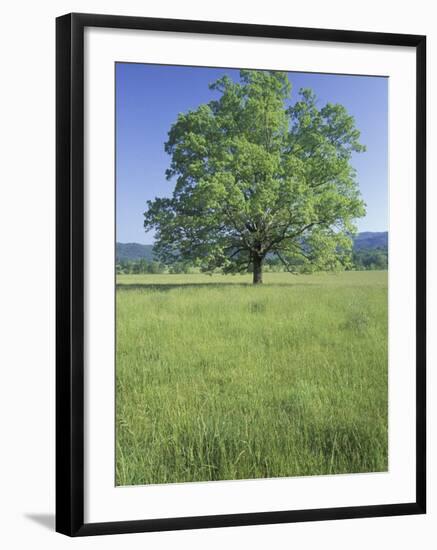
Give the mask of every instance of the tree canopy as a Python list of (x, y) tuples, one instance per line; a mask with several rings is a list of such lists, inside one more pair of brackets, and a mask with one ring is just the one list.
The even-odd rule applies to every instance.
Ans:
[(148, 201), (144, 224), (146, 231), (155, 229), (155, 254), (165, 263), (186, 261), (197, 265), (206, 273), (220, 268), (225, 274), (252, 270), (254, 283), (262, 283), (262, 265), (267, 257), (277, 256), (289, 272), (298, 272), (347, 267), (351, 259), (352, 237), (356, 231), (354, 221), (366, 213), (351, 161), (352, 153), (364, 151), (354, 119), (342, 105), (329, 103), (319, 109), (316, 95), (309, 89), (300, 89), (297, 102), (291, 103), (291, 85), (285, 72), (241, 70), (239, 83), (225, 76), (209, 86), (219, 97), (186, 113), (181, 113), (169, 131), (165, 149), (172, 159), (165, 176), (176, 179), (172, 196)]

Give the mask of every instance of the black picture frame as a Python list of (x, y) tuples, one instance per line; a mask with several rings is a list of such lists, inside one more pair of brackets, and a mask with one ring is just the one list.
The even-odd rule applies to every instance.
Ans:
[[(56, 301), (56, 531), (71, 536), (78, 536), (249, 525), (417, 514), (426, 512), (426, 381), (425, 372), (426, 350), (426, 189), (426, 36), (244, 24), (73, 13), (56, 19), (56, 194), (57, 217), (56, 258), (57, 281)], [(417, 65), (416, 84), (416, 212), (417, 218), (416, 263), (416, 497), (415, 501), (406, 503), (333, 508), (154, 519), (100, 523), (84, 523), (84, 199), (84, 27), (97, 27), (272, 38), (401, 46), (415, 49)]]

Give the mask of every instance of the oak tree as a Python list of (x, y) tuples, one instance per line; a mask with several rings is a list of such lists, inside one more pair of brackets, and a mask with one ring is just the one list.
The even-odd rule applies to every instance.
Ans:
[(226, 273), (253, 271), (253, 283), (262, 283), (262, 270), (265, 259), (276, 256), (290, 272), (337, 269), (348, 265), (351, 257), (352, 237), (356, 231), (355, 220), (365, 214), (365, 207), (360, 195), (355, 171), (351, 164), (352, 153), (364, 151), (354, 119), (342, 105), (329, 103), (320, 108), (315, 95), (310, 89), (301, 89), (297, 101), (291, 103), (291, 86), (286, 72), (241, 70), (238, 83), (225, 76), (209, 86), (219, 97), (191, 111), (179, 114), (168, 134), (165, 150), (172, 158), (166, 177), (176, 181), (172, 196), (148, 201), (144, 224), (146, 231), (155, 229), (156, 243), (153, 251), (164, 263), (187, 262), (197, 265), (206, 273), (219, 269)]

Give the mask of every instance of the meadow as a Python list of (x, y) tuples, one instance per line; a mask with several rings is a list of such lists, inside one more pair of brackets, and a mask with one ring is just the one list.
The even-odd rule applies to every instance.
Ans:
[(116, 310), (116, 485), (129, 485), (386, 471), (388, 467), (387, 388), (387, 271), (356, 272), (292, 276), (287, 273), (265, 273), (263, 285), (252, 286), (251, 275), (121, 275), (117, 277)]

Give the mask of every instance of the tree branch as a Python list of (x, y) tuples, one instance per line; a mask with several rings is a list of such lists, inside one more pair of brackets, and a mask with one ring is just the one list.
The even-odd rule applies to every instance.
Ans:
[(279, 258), (286, 268), (287, 271), (292, 274), (298, 274), (298, 272), (290, 270), (290, 266), (281, 255), (278, 250), (275, 250), (275, 252)]

